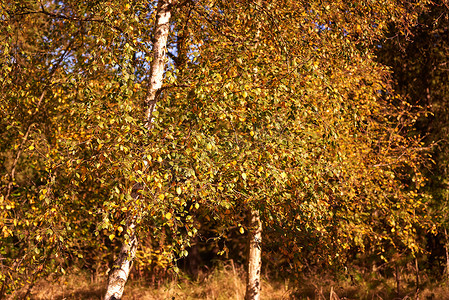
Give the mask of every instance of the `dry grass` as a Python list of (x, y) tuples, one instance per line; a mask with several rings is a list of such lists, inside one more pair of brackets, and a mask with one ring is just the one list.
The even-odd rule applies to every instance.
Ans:
[[(218, 300), (244, 299), (245, 289), (244, 275), (242, 270), (231, 265), (227, 265), (223, 267), (217, 268), (209, 274), (203, 276), (200, 280), (193, 282), (187, 279), (179, 279), (164, 283), (158, 288), (150, 286), (143, 281), (136, 280), (129, 282), (125, 290), (123, 300), (138, 299), (158, 300), (163, 299), (178, 299), (187, 300), (191, 299)], [(105, 286), (106, 282), (105, 278), (94, 281), (87, 276), (79, 275), (73, 275), (65, 276), (53, 282), (43, 280), (36, 284), (31, 293), (31, 299), (41, 300), (84, 299), (102, 299), (105, 291)], [(263, 279), (261, 295), (262, 299), (289, 299), (291, 294), (286, 283), (273, 282)]]
[(317, 275), (311, 275), (299, 283), (292, 293), (292, 299), (317, 300), (412, 300), (449, 300), (449, 287), (448, 282), (431, 283), (429, 279), (425, 277), (426, 283), (420, 285), (417, 290), (412, 274), (401, 274), (402, 278), (400, 285), (399, 294), (397, 290), (397, 283), (395, 278), (381, 278), (377, 276), (352, 281), (350, 280), (344, 280), (336, 281), (330, 278)]
[[(422, 288), (416, 293), (416, 287), (411, 286), (407, 287), (405, 280), (401, 294), (396, 294), (395, 282), (392, 278), (382, 280), (382, 282), (362, 281), (356, 283), (348, 281), (337, 282), (331, 279), (316, 275), (293, 284), (286, 281), (282, 282), (262, 279), (262, 299), (271, 299), (338, 300), (348, 299), (403, 300), (442, 300), (449, 299), (449, 285), (443, 283)], [(220, 300), (243, 299), (245, 291), (244, 274), (242, 268), (235, 267), (231, 264), (219, 267), (207, 274), (203, 274), (198, 281), (193, 281), (180, 277), (176, 280), (167, 281), (158, 287), (151, 286), (144, 279), (130, 281), (125, 289), (124, 300), (137, 299), (159, 300), (172, 299), (190, 300), (188, 299)], [(102, 299), (105, 291), (106, 279), (102, 278), (95, 280), (78, 272), (77, 275), (73, 274), (64, 276), (52, 281), (42, 280), (36, 284), (32, 290), (30, 299), (42, 300), (85, 299)], [(9, 299), (15, 299), (14, 295)]]
[(39, 280), (31, 291), (30, 299), (48, 300), (77, 299), (101, 299), (104, 297), (106, 280), (104, 279), (93, 280), (88, 276), (83, 273), (78, 272), (75, 274), (70, 274), (60, 277), (56, 280)]

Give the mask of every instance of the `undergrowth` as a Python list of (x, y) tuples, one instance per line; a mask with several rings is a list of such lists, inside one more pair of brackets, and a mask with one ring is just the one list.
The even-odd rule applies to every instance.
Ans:
[[(316, 274), (309, 274), (306, 278), (291, 280), (286, 279), (280, 280), (270, 279), (263, 275), (262, 284), (261, 299), (301, 299), (316, 300), (369, 299), (384, 300), (431, 299), (440, 300), (449, 299), (449, 286), (444, 282), (437, 284), (428, 284), (417, 287), (412, 284), (413, 280), (413, 275), (403, 274), (398, 291), (396, 278), (383, 278), (376, 276), (355, 279), (351, 276), (338, 279)], [(219, 300), (243, 299), (245, 292), (245, 276), (243, 268), (230, 264), (219, 266), (208, 272), (201, 273), (197, 280), (192, 280), (182, 273), (172, 280), (166, 280), (156, 286), (151, 284), (144, 278), (135, 278), (129, 281), (125, 289), (123, 300), (137, 299), (160, 300), (170, 299), (175, 300), (179, 299), (186, 300), (192, 299)], [(72, 272), (56, 279), (49, 278), (41, 280), (35, 284), (28, 298), (39, 300), (88, 299), (103, 299), (106, 283), (106, 276), (93, 277), (84, 272), (72, 270)], [(9, 299), (17, 299), (19, 294), (14, 294)]]

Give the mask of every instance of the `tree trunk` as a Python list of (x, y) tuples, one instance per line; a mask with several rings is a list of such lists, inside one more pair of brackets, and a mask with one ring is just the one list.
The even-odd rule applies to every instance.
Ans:
[(109, 275), (108, 285), (105, 297), (105, 300), (118, 300), (122, 297), (125, 285), (127, 281), (132, 265), (133, 260), (135, 256), (137, 248), (137, 240), (134, 223), (130, 225), (128, 229), (129, 240), (123, 244), (121, 251), (118, 258), (114, 263)]
[(449, 277), (449, 239), (447, 230), (445, 227), (444, 231), (445, 237), (445, 245), (446, 263), (445, 274), (448, 279)]
[(260, 283), (261, 265), (261, 253), (262, 231), (262, 224), (260, 218), (259, 212), (255, 209), (251, 209), (249, 213), (250, 217), (249, 231), (248, 254), (248, 259), (247, 280), (245, 300), (259, 300), (261, 287)]
[(165, 62), (167, 41), (170, 25), (169, 23), (173, 6), (176, 2), (176, 0), (164, 0), (158, 2), (157, 10), (156, 23), (154, 31), (153, 50), (153, 60), (151, 65), (150, 82), (148, 93), (145, 100), (146, 112), (146, 127), (151, 130), (152, 116), (153, 112), (155, 109), (159, 94), (161, 93), (161, 87), (162, 87)]
[(400, 273), (398, 264), (396, 261), (395, 270), (396, 287), (397, 290), (396, 291), (398, 298), (400, 294)]
[[(169, 30), (169, 24), (173, 6), (177, 0), (162, 0), (158, 1), (156, 19), (154, 30), (153, 51), (153, 58), (150, 72), (148, 93), (145, 100), (145, 108), (146, 112), (145, 119), (147, 128), (151, 130), (152, 115), (157, 103), (158, 97), (161, 91), (165, 63), (166, 47)], [(124, 287), (131, 271), (132, 263), (136, 253), (138, 241), (135, 229), (135, 218), (132, 218), (131, 224), (128, 227), (129, 240), (123, 244), (120, 254), (111, 271), (109, 277), (105, 300), (118, 300), (122, 298)], [(133, 197), (140, 197), (138, 193)]]
[(420, 282), (419, 277), (419, 265), (417, 257), (415, 257), (415, 278), (416, 288), (416, 292), (420, 291), (419, 290), (419, 286)]

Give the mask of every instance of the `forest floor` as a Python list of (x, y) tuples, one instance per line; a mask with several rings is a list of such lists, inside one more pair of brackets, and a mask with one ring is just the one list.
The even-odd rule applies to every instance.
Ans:
[[(310, 276), (305, 280), (293, 282), (288, 280), (268, 280), (265, 276), (262, 281), (261, 299), (299, 299), (322, 300), (360, 299), (393, 300), (406, 300), (416, 299), (425, 300), (429, 299), (442, 300), (449, 299), (449, 284), (445, 283), (420, 285), (418, 291), (412, 282), (412, 278), (408, 281), (404, 274), (398, 294), (396, 278), (380, 280), (364, 281), (355, 282), (348, 280), (337, 282), (333, 280), (317, 276)], [(180, 299), (229, 300), (234, 299), (239, 300), (244, 298), (245, 288), (244, 274), (242, 270), (233, 266), (227, 265), (216, 269), (204, 275), (201, 279), (194, 281), (190, 280), (186, 277), (164, 282), (157, 286), (148, 284), (147, 281), (135, 279), (129, 281), (125, 289), (123, 300), (138, 299), (158, 300), (173, 299)], [(54, 280), (41, 280), (31, 290), (30, 299), (48, 300), (79, 299), (102, 299), (105, 291), (106, 279), (101, 277), (95, 279), (81, 273), (65, 275)], [(14, 295), (11, 299), (15, 299)]]

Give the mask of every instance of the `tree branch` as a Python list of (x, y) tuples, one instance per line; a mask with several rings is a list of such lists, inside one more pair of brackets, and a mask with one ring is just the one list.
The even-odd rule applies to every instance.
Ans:
[(41, 10), (37, 11), (30, 11), (18, 13), (10, 13), (11, 17), (18, 16), (28, 15), (33, 14), (43, 14), (52, 18), (59, 19), (67, 20), (69, 21), (90, 22), (95, 22), (105, 24), (121, 33), (125, 32), (120, 27), (113, 25), (110, 24), (106, 21), (102, 19), (90, 18), (82, 18), (74, 16), (74, 17), (69, 16), (62, 14), (58, 14), (50, 12), (47, 11), (43, 6), (43, 4), (41, 4)]

